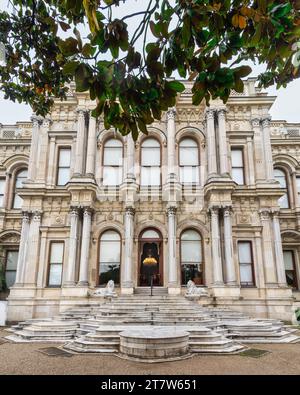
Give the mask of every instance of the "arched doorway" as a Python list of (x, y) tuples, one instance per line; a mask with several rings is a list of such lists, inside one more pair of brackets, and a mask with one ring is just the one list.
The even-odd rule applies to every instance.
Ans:
[(150, 286), (152, 280), (154, 286), (163, 286), (163, 243), (161, 234), (156, 229), (152, 228), (148, 228), (141, 233), (139, 239), (139, 260), (138, 271), (139, 286)]

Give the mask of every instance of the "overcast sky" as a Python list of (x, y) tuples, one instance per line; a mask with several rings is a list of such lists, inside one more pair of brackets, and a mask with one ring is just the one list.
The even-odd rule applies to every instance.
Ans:
[[(278, 92), (274, 87), (268, 90), (271, 95), (277, 96), (277, 99), (271, 110), (271, 114), (274, 119), (286, 120), (290, 122), (300, 122), (300, 81), (299, 79), (289, 84), (290, 85), (285, 89), (280, 89)], [(32, 112), (29, 106), (12, 102), (4, 99), (2, 94), (0, 92), (0, 123), (5, 124), (14, 123), (17, 121), (24, 121), (29, 120)], [(128, 14), (139, 10), (145, 7), (144, 1), (131, 0), (127, 0), (128, 2), (125, 7), (120, 6), (120, 9), (125, 9)], [(7, 9), (8, 1), (6, 0), (0, 0), (0, 9), (3, 10)], [(253, 65), (253, 72), (252, 76), (256, 76), (262, 69)], [(138, 25), (131, 23), (130, 28)]]

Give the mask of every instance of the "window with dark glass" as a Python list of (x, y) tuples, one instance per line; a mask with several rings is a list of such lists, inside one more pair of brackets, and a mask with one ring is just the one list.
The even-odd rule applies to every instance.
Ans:
[(141, 150), (141, 186), (159, 186), (161, 183), (161, 159), (160, 144), (157, 140), (152, 138), (148, 138), (142, 143)]
[(28, 173), (27, 169), (22, 169), (24, 170), (20, 170), (16, 175), (15, 182), (14, 194), (13, 199), (13, 208), (18, 209), (22, 208), (23, 200), (17, 193), (15, 189), (22, 188), (23, 184), (23, 182), (27, 179)]
[(190, 184), (199, 183), (199, 152), (198, 145), (196, 141), (190, 138), (186, 138), (181, 140), (179, 144), (179, 155), (180, 177), (180, 182), (184, 184)]
[(186, 285), (189, 280), (195, 281), (193, 282), (198, 285), (203, 284), (203, 273), (202, 250), (201, 237), (199, 233), (192, 229), (184, 231), (181, 235), (180, 243), (181, 257), (181, 277), (182, 285)]
[(231, 154), (232, 174), (232, 178), (238, 185), (242, 185), (245, 184), (244, 170), (244, 166), (243, 149), (239, 148), (232, 148), (231, 150)]
[(0, 178), (0, 208), (3, 207), (4, 201), (5, 184), (5, 178)]
[(238, 255), (239, 259), (240, 277), (240, 282), (241, 286), (254, 286), (253, 260), (252, 250), (252, 246), (251, 242), (247, 241), (241, 241), (239, 242), (238, 243)]
[(118, 232), (112, 230), (108, 230), (102, 234), (100, 239), (99, 264), (99, 285), (107, 284), (108, 280), (113, 280), (116, 284), (120, 284), (120, 275), (121, 253), (121, 241), (120, 236)]
[(63, 186), (67, 184), (70, 180), (70, 173), (71, 153), (71, 149), (69, 148), (61, 148), (59, 149), (58, 162), (57, 183), (58, 186)]
[(284, 260), (285, 270), (287, 285), (295, 289), (298, 289), (295, 261), (294, 251), (292, 250), (286, 250), (284, 251), (283, 252)]
[(298, 199), (298, 206), (300, 206), (300, 177), (296, 177), (296, 184)]
[(64, 253), (64, 243), (62, 242), (51, 242), (50, 247), (49, 273), (48, 285), (54, 287), (60, 287), (62, 282), (63, 257)]
[(283, 193), (284, 193), (282, 197), (279, 198), (278, 203), (281, 208), (289, 208), (289, 201), (287, 185), (286, 173), (283, 170), (279, 169), (274, 169), (274, 176), (275, 178), (279, 183)]
[(103, 158), (103, 185), (108, 186), (117, 186), (121, 184), (123, 179), (123, 145), (121, 141), (116, 139), (108, 139), (104, 145)]
[(5, 280), (7, 288), (9, 288), (13, 286), (15, 282), (16, 276), (18, 257), (18, 250), (7, 250), (6, 255), (5, 275)]

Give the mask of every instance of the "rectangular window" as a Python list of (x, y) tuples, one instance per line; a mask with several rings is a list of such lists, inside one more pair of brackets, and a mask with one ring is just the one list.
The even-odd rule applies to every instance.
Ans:
[(2, 179), (1, 177), (0, 182), (0, 208), (3, 207), (4, 201), (4, 197), (5, 183), (5, 179)]
[(238, 244), (239, 268), (240, 266), (240, 280), (241, 286), (254, 286), (253, 260), (252, 250), (252, 246), (251, 242), (247, 241), (239, 241)]
[(295, 289), (299, 288), (298, 287), (297, 283), (297, 279), (295, 263), (294, 251), (290, 250), (283, 251), (285, 269), (287, 285)]
[(298, 195), (298, 204), (300, 207), (300, 177), (297, 177), (296, 179), (296, 183)]
[(6, 254), (6, 265), (5, 276), (6, 286), (9, 288), (13, 286), (15, 282), (18, 258), (18, 250), (8, 250)]
[(62, 273), (63, 263), (64, 247), (64, 243), (62, 242), (52, 242), (50, 246), (50, 251), (49, 270), (49, 274), (48, 285), (54, 287), (60, 287), (62, 282)]
[(63, 186), (65, 185), (69, 182), (70, 178), (70, 173), (71, 153), (71, 149), (69, 148), (61, 148), (59, 149), (58, 162), (57, 183), (58, 186)]
[(243, 185), (245, 184), (244, 173), (244, 166), (243, 149), (239, 148), (232, 148), (231, 151), (232, 171), (232, 179), (239, 185)]
[(161, 176), (160, 167), (156, 166), (147, 167), (142, 167), (141, 170), (141, 185), (144, 186), (158, 186), (161, 184), (160, 179), (161, 181)]

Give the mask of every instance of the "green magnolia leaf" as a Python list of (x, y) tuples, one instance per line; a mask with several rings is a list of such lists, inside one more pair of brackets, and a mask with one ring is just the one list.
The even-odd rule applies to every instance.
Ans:
[(78, 46), (78, 41), (72, 37), (70, 37), (65, 40), (60, 40), (58, 45), (60, 49), (64, 56), (70, 56), (74, 55), (78, 53), (78, 49), (77, 44)]
[(173, 90), (177, 92), (182, 93), (185, 89), (185, 85), (182, 83), (178, 81), (169, 81), (168, 83), (168, 87)]
[(77, 61), (71, 61), (67, 63), (66, 63), (63, 68), (63, 73), (67, 75), (74, 75), (79, 64), (79, 62)]
[(193, 105), (197, 106), (200, 105), (205, 95), (205, 91), (203, 90), (198, 90), (193, 94), (192, 101)]
[(91, 72), (89, 68), (86, 64), (80, 63), (77, 68), (75, 72), (75, 76), (76, 90), (79, 92), (84, 92), (88, 90), (90, 86), (90, 82), (89, 80), (91, 76)]
[(247, 77), (250, 73), (251, 75), (252, 69), (250, 66), (241, 66), (237, 68), (234, 71), (235, 75), (240, 78), (242, 78)]

